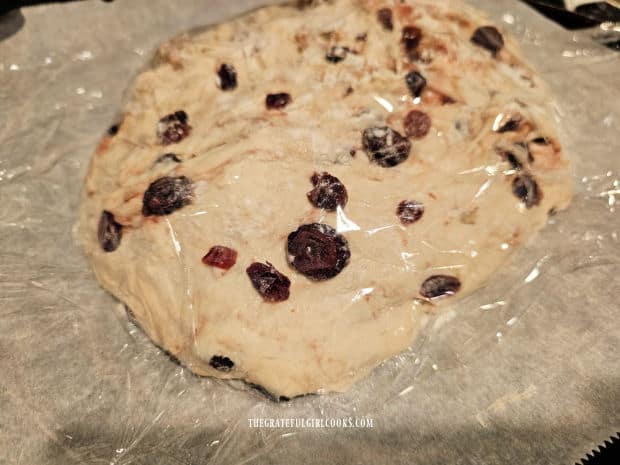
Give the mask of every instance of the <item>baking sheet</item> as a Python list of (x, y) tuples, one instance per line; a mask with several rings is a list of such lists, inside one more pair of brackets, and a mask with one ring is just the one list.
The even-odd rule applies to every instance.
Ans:
[[(518, 253), (487, 287), (445, 310), (408, 352), (382, 365), (347, 394), (308, 396), (277, 405), (244, 385), (196, 377), (161, 353), (126, 317), (123, 307), (98, 286), (73, 237), (82, 178), (96, 143), (120, 109), (124, 90), (159, 42), (184, 30), (218, 21), (267, 2), (263, 1), (129, 0), (107, 3), (93, 1), (24, 8), (24, 28), (0, 42), (0, 426), (0, 464), (204, 464), (379, 463), (440, 464), (570, 463), (620, 428), (620, 328), (619, 322), (620, 258), (618, 207), (614, 201), (620, 193), (620, 89), (617, 85), (620, 55), (592, 43), (588, 32), (568, 33), (516, 1), (472, 1), (520, 40), (527, 55), (550, 84), (556, 98), (564, 145), (573, 156), (576, 197), (570, 209), (557, 215), (537, 239)], [(372, 417), (374, 428), (250, 428), (249, 418), (331, 419)], [(0, 18), (0, 36), (12, 27), (14, 16)]]

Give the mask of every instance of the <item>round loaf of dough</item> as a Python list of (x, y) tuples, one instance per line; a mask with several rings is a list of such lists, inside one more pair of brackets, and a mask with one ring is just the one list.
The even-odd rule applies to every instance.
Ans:
[(86, 180), (80, 214), (80, 237), (100, 283), (129, 307), (148, 336), (196, 374), (247, 380), (280, 397), (345, 389), (384, 360), (408, 348), (434, 306), (453, 301), (481, 286), (518, 246), (546, 224), (548, 213), (567, 207), (571, 196), (570, 168), (556, 136), (547, 89), (524, 60), (515, 42), (465, 5), (424, 0), (337, 0), (264, 8), (201, 33), (181, 36), (161, 46), (153, 67), (137, 77), (121, 121), (106, 134), (93, 157)]

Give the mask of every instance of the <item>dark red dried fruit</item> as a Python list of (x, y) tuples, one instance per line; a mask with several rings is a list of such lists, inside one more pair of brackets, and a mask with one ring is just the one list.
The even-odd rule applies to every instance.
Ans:
[(98, 239), (102, 249), (106, 252), (111, 252), (117, 249), (121, 243), (122, 235), (122, 225), (115, 221), (114, 215), (108, 211), (103, 211), (100, 217), (98, 228)]
[(450, 96), (445, 94), (441, 94), (440, 97), (442, 106), (443, 105), (452, 104), (456, 103), (456, 101), (454, 98)]
[(312, 7), (317, 6), (320, 0), (297, 0), (297, 4), (298, 8), (303, 9), (308, 7)]
[(502, 34), (498, 30), (498, 29), (492, 26), (484, 26), (477, 28), (471, 38), (471, 42), (478, 46), (479, 46), (488, 50), (495, 56), (504, 46), (504, 42)]
[(266, 98), (266, 107), (269, 109), (279, 109), (283, 108), (293, 101), (289, 93), (276, 93), (274, 94), (268, 94)]
[(511, 152), (503, 150), (497, 150), (497, 152), (502, 158), (504, 160), (508, 162), (514, 170), (521, 170), (523, 166), (522, 164), (516, 156), (516, 155)]
[(234, 66), (225, 63), (221, 65), (218, 71), (218, 75), (220, 79), (220, 88), (224, 91), (233, 90), (238, 86), (237, 79), (237, 74)]
[(185, 111), (180, 110), (176, 112), (165, 116), (159, 120), (157, 127), (157, 135), (163, 145), (167, 145), (180, 142), (191, 133), (192, 128), (188, 123), (188, 117)]
[(344, 207), (348, 200), (348, 196), (346, 188), (338, 178), (326, 172), (314, 173), (311, 179), (314, 189), (307, 193), (308, 200), (316, 207), (331, 211), (336, 210), (338, 206)]
[(527, 173), (523, 173), (515, 177), (512, 184), (512, 190), (514, 195), (523, 201), (528, 209), (538, 205), (542, 199), (542, 192), (533, 176)]
[(209, 365), (219, 371), (224, 372), (229, 372), (234, 366), (234, 362), (229, 358), (224, 356), (216, 355), (210, 359)]
[(421, 286), (420, 290), (420, 294), (427, 299), (431, 299), (443, 296), (448, 296), (456, 294), (461, 289), (461, 283), (459, 279), (455, 277), (447, 275), (433, 275), (425, 280)]
[(494, 131), (501, 133), (512, 132), (518, 130), (520, 126), (523, 119), (522, 115), (515, 112), (510, 112), (512, 113), (500, 114), (494, 123), (493, 127)]
[(397, 208), (396, 212), (400, 220), (403, 225), (409, 225), (414, 223), (421, 219), (424, 213), (425, 209), (424, 205), (422, 203), (412, 200), (405, 200), (400, 202)]
[(254, 262), (246, 270), (246, 271), (254, 287), (264, 299), (269, 302), (279, 302), (287, 300), (290, 294), (290, 279), (281, 273), (269, 262), (264, 263)]
[(184, 110), (179, 110), (175, 112), (172, 115), (176, 120), (184, 124), (186, 124), (187, 123), (189, 118), (187, 114)]
[(497, 129), (497, 132), (502, 133), (507, 132), (511, 132), (515, 131), (519, 128), (520, 124), (520, 120), (515, 119), (511, 119)]
[(415, 71), (410, 71), (405, 77), (405, 81), (408, 88), (413, 97), (420, 97), (423, 91), (427, 84), (426, 80), (419, 72)]
[(422, 138), (426, 136), (430, 130), (431, 124), (431, 119), (425, 112), (417, 110), (413, 110), (408, 113), (404, 120), (404, 127), (406, 135), (413, 138)]
[(142, 212), (144, 216), (149, 216), (154, 215), (158, 216), (167, 215), (191, 203), (193, 192), (192, 180), (184, 176), (179, 177), (162, 177), (150, 184), (143, 197), (143, 207)]
[(527, 161), (531, 162), (532, 160), (528, 145), (523, 142), (514, 142), (512, 146), (500, 145), (496, 146), (495, 151), (504, 161), (508, 162), (513, 170), (522, 170)]
[(378, 21), (382, 24), (383, 28), (387, 30), (393, 30), (393, 14), (391, 8), (383, 8), (377, 11), (377, 17)]
[(336, 45), (331, 47), (326, 55), (326, 60), (331, 63), (338, 63), (344, 60), (349, 52), (349, 49), (350, 48)]
[(233, 249), (223, 246), (216, 245), (211, 248), (206, 255), (202, 258), (202, 262), (206, 265), (212, 266), (226, 270), (230, 269), (231, 267), (235, 265), (237, 257), (237, 252)]
[(333, 228), (325, 224), (313, 223), (300, 226), (297, 230), (289, 234), (287, 244), (289, 262), (297, 271), (314, 280), (324, 280), (332, 278), (340, 273), (348, 264), (350, 257), (350, 252), (347, 240)]
[(421, 29), (415, 26), (407, 26), (403, 28), (402, 33), (401, 42), (406, 52), (411, 53), (415, 51), (419, 45), (422, 38), (422, 33)]
[(156, 165), (157, 163), (161, 163), (167, 161), (171, 161), (175, 163), (182, 163), (181, 159), (179, 159), (177, 155), (173, 153), (167, 153), (162, 155), (155, 161)]
[(115, 136), (118, 132), (120, 128), (120, 124), (115, 124), (111, 126), (110, 127), (107, 132), (107, 134), (111, 137)]
[(405, 161), (409, 156), (411, 149), (411, 142), (396, 131), (389, 127), (372, 127), (363, 131), (362, 138), (363, 146), (371, 160), (383, 167), (393, 167)]

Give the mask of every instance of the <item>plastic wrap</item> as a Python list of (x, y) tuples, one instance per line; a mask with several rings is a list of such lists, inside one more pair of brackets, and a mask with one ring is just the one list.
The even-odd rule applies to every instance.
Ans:
[[(620, 56), (591, 42), (587, 34), (568, 34), (516, 2), (479, 1), (475, 4), (514, 35), (557, 97), (557, 115), (574, 168), (576, 192), (571, 208), (552, 218), (545, 231), (517, 253), (487, 286), (442, 311), (407, 352), (388, 361), (346, 393), (303, 397), (277, 405), (243, 384), (193, 376), (155, 347), (126, 317), (124, 307), (99, 287), (73, 237), (82, 179), (97, 140), (119, 110), (128, 79), (146, 64), (155, 45), (182, 31), (221, 20), (264, 2), (187, 1), (180, 7), (160, 0), (106, 3), (90, 2), (25, 9), (24, 29), (0, 43), (0, 201), (0, 367), (0, 462), (11, 464), (327, 463), (372, 463), (390, 461), (414, 463), (569, 463), (620, 426), (620, 396), (618, 303), (620, 260), (616, 198), (619, 192), (618, 128), (620, 92), (616, 85)], [(374, 428), (251, 428), (248, 419), (327, 419), (372, 418)]]

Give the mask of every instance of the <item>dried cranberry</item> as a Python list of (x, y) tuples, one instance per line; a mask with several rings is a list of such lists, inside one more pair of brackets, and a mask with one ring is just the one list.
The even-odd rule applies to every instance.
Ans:
[(504, 150), (497, 149), (497, 153), (502, 157), (502, 159), (508, 162), (514, 170), (521, 170), (523, 166), (521, 162), (519, 160), (514, 153)]
[(523, 173), (515, 177), (512, 184), (512, 190), (514, 195), (523, 201), (527, 208), (539, 205), (542, 198), (542, 192), (533, 176), (527, 173)]
[(111, 137), (115, 136), (118, 132), (120, 128), (120, 124), (115, 124), (111, 126), (110, 126), (107, 132), (107, 134)]
[(418, 46), (420, 42), (422, 37), (422, 33), (421, 29), (415, 26), (407, 26), (403, 28), (402, 33), (401, 42), (406, 52), (410, 53), (415, 51)]
[(404, 120), (404, 125), (406, 136), (414, 138), (424, 138), (428, 133), (431, 126), (431, 120), (427, 113), (417, 110), (413, 110), (408, 113)]
[(290, 279), (281, 273), (269, 262), (264, 263), (254, 262), (246, 270), (246, 271), (254, 287), (264, 299), (269, 302), (279, 302), (287, 300), (290, 294)]
[(334, 229), (328, 225), (315, 223), (300, 226), (297, 230), (289, 234), (287, 246), (289, 264), (299, 272), (314, 280), (326, 280), (339, 274), (348, 264), (350, 257), (350, 252), (347, 240)]
[(413, 97), (419, 97), (427, 84), (426, 80), (419, 72), (415, 71), (410, 71), (405, 77), (405, 81), (408, 88)]
[(452, 104), (456, 103), (456, 100), (452, 97), (448, 95), (444, 94), (441, 94), (440, 98), (441, 100), (441, 104), (443, 105)]
[(393, 14), (391, 8), (383, 8), (377, 11), (377, 17), (378, 21), (382, 24), (383, 28), (387, 30), (393, 30)]
[(106, 252), (111, 252), (117, 249), (121, 243), (122, 235), (122, 225), (115, 221), (114, 215), (108, 211), (103, 211), (100, 217), (98, 228), (98, 239), (102, 249)]
[(484, 26), (477, 28), (471, 38), (471, 42), (490, 51), (494, 56), (504, 47), (504, 42), (502, 34), (494, 26)]
[(430, 299), (437, 298), (437, 297), (453, 295), (459, 291), (461, 287), (461, 283), (459, 279), (455, 277), (447, 275), (433, 275), (425, 280), (422, 284), (420, 290), (420, 294), (424, 297)]
[(303, 9), (307, 7), (312, 7), (316, 6), (319, 2), (319, 0), (297, 0), (297, 5), (299, 9)]
[(311, 179), (314, 189), (307, 193), (308, 200), (316, 207), (331, 211), (336, 210), (338, 206), (344, 207), (348, 200), (348, 196), (346, 188), (338, 178), (333, 176), (326, 172), (321, 173), (314, 173)]
[(185, 111), (181, 110), (165, 116), (159, 120), (157, 127), (157, 135), (163, 145), (168, 145), (174, 143), (178, 143), (190, 134), (192, 128), (188, 123), (188, 117)]
[(236, 264), (237, 252), (233, 249), (223, 246), (216, 245), (210, 248), (207, 254), (202, 258), (202, 262), (206, 265), (208, 265), (227, 270)]
[(424, 205), (419, 202), (411, 200), (405, 200), (400, 202), (397, 208), (396, 212), (400, 220), (403, 225), (407, 225), (412, 224), (420, 220), (424, 213), (425, 209)]
[(183, 110), (179, 110), (175, 112), (172, 115), (176, 120), (184, 124), (186, 124), (187, 123), (189, 118), (188, 117), (187, 113)]
[(362, 138), (362, 142), (365, 149), (372, 161), (383, 167), (393, 167), (405, 161), (409, 156), (411, 148), (411, 142), (396, 131), (389, 127), (372, 127), (363, 131)]
[(214, 355), (210, 360), (209, 365), (215, 369), (219, 371), (225, 372), (229, 372), (234, 366), (234, 362), (230, 358), (223, 356), (218, 355)]
[(283, 108), (293, 101), (289, 93), (276, 93), (274, 94), (268, 94), (266, 98), (266, 107), (269, 109), (279, 109)]
[(350, 48), (336, 45), (331, 47), (326, 55), (326, 60), (332, 63), (338, 63), (344, 60), (349, 52), (349, 49)]
[(509, 112), (511, 113), (500, 114), (496, 119), (493, 126), (493, 130), (500, 133), (511, 132), (518, 130), (520, 126), (523, 119), (522, 115), (518, 113), (514, 112)]
[(157, 216), (167, 215), (191, 203), (193, 192), (193, 188), (191, 180), (183, 175), (179, 177), (162, 177), (150, 184), (143, 197), (143, 207), (142, 212), (144, 216), (158, 215)]
[(166, 153), (157, 158), (158, 159), (154, 162), (157, 163), (161, 163), (167, 161), (171, 161), (175, 163), (181, 163), (181, 159), (179, 159), (177, 155), (173, 153)]
[(220, 79), (220, 88), (224, 91), (230, 90), (234, 90), (237, 86), (237, 74), (234, 66), (225, 63), (221, 65), (218, 71), (218, 75)]
[(519, 128), (520, 124), (520, 120), (514, 119), (510, 119), (504, 124), (500, 126), (497, 130), (497, 132), (502, 133), (507, 132), (511, 132), (515, 131)]

